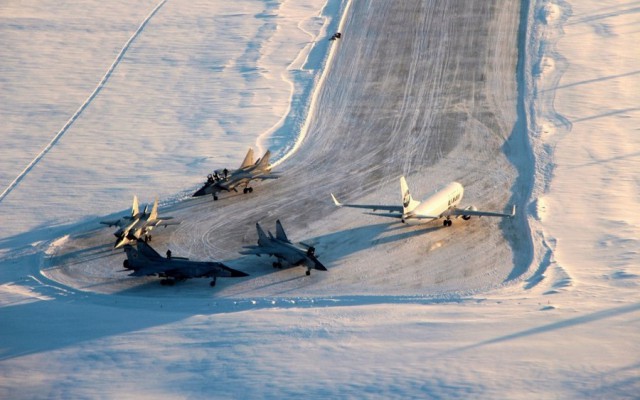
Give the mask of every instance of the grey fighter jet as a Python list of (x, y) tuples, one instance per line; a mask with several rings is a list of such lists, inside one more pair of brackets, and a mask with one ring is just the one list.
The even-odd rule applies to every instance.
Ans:
[(218, 193), (225, 191), (228, 192), (233, 191), (237, 192), (239, 186), (244, 186), (243, 193), (250, 193), (254, 190), (249, 185), (252, 180), (276, 179), (280, 176), (271, 173), (271, 165), (269, 164), (270, 152), (268, 149), (264, 156), (254, 163), (253, 158), (253, 149), (250, 148), (241, 165), (238, 169), (230, 171), (226, 169), (221, 171), (216, 171), (212, 174), (208, 175), (207, 180), (203, 186), (192, 195), (196, 197), (212, 194), (214, 200), (218, 200)]
[(258, 236), (258, 245), (244, 246), (240, 254), (249, 255), (253, 254), (259, 256), (264, 254), (278, 258), (273, 264), (273, 268), (282, 268), (285, 263), (290, 266), (304, 266), (307, 268), (306, 275), (310, 275), (311, 269), (327, 271), (326, 267), (320, 263), (315, 254), (315, 249), (313, 246), (300, 242), (301, 247), (294, 244), (289, 240), (279, 220), (276, 223), (276, 234), (275, 238), (269, 231), (267, 236), (258, 222), (256, 225)]
[(101, 223), (111, 226), (117, 226), (120, 228), (114, 234), (117, 239), (114, 245), (115, 249), (140, 239), (151, 240), (150, 232), (154, 227), (161, 226), (176, 225), (180, 222), (170, 221), (173, 217), (158, 217), (158, 198), (156, 198), (150, 213), (147, 205), (141, 214), (138, 210), (138, 201), (136, 196), (134, 196), (131, 217), (125, 216), (118, 220), (110, 221), (101, 221)]
[(128, 258), (123, 263), (125, 270), (132, 271), (129, 276), (158, 276), (165, 279), (161, 280), (161, 285), (172, 285), (176, 282), (192, 278), (196, 278), (209, 277), (214, 279), (210, 282), (210, 286), (215, 286), (217, 277), (244, 277), (249, 275), (245, 273), (232, 269), (219, 262), (191, 261), (187, 258), (177, 257), (172, 257), (168, 250), (167, 257), (163, 257), (144, 241), (138, 240), (135, 246), (130, 244), (125, 245), (124, 249)]

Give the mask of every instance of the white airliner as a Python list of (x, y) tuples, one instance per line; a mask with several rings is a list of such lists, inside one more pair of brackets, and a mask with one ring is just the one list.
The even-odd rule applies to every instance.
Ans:
[(439, 219), (444, 218), (443, 222), (444, 226), (452, 226), (451, 216), (457, 218), (461, 216), (464, 220), (469, 220), (472, 216), (513, 217), (515, 214), (515, 205), (512, 206), (512, 210), (510, 214), (495, 212), (478, 211), (474, 206), (469, 206), (463, 209), (457, 208), (463, 197), (464, 190), (463, 186), (457, 182), (451, 182), (444, 187), (421, 202), (414, 200), (410, 193), (405, 177), (403, 175), (400, 179), (402, 199), (402, 205), (375, 205), (353, 204), (343, 204), (338, 201), (332, 193), (331, 195), (335, 204), (340, 207), (347, 207), (369, 209), (374, 211), (381, 210), (399, 214), (387, 214), (386, 216), (401, 218), (402, 222), (407, 222), (424, 223)]

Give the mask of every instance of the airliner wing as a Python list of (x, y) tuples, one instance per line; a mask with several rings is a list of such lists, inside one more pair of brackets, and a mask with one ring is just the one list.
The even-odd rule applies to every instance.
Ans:
[(450, 215), (469, 216), (481, 216), (504, 217), (511, 217), (515, 216), (516, 207), (513, 204), (511, 214), (504, 213), (492, 212), (481, 211), (468, 209), (463, 209), (455, 208), (451, 210)]
[(339, 202), (333, 194), (331, 194), (333, 200), (335, 205), (339, 207), (345, 207), (365, 209), (369, 209), (375, 211), (381, 210), (384, 211), (401, 213), (402, 215), (403, 210), (402, 206), (388, 205), (375, 205), (353, 204), (343, 204)]
[(385, 213), (373, 212), (367, 212), (363, 214), (386, 217), (390, 218), (401, 219), (402, 217), (402, 215), (398, 213), (392, 212)]

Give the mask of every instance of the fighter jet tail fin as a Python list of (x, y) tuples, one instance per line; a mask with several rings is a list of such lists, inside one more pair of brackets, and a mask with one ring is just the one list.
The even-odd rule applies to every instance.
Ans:
[(131, 213), (131, 217), (134, 217), (138, 215), (139, 213), (139, 204), (138, 200), (137, 195), (134, 195), (133, 200), (132, 208)]
[(276, 238), (279, 240), (284, 241), (290, 243), (290, 242), (288, 238), (280, 221), (281, 220), (277, 220), (276, 223)]
[(157, 219), (158, 217), (158, 197), (156, 196), (151, 213), (149, 217), (149, 221), (152, 221)]
[(137, 258), (137, 250), (132, 246), (125, 246), (124, 249), (125, 252), (128, 260), (132, 260), (136, 258)]
[(266, 170), (270, 169), (269, 160), (271, 155), (270, 150), (267, 150), (263, 157), (256, 162), (256, 164), (260, 169), (265, 170)]
[(403, 210), (403, 214), (407, 214), (413, 211), (420, 203), (420, 202), (413, 199), (410, 193), (407, 182), (403, 175), (400, 179)]
[(253, 165), (254, 163), (254, 155), (252, 147), (251, 149), (250, 147), (240, 167), (240, 169), (248, 167)]
[(258, 235), (259, 241), (264, 241), (268, 240), (268, 236), (267, 235), (261, 227), (259, 223), (256, 223), (256, 227)]
[(163, 257), (149, 245), (143, 241), (142, 240), (138, 240), (136, 245), (138, 256), (141, 257), (148, 259), (159, 259)]

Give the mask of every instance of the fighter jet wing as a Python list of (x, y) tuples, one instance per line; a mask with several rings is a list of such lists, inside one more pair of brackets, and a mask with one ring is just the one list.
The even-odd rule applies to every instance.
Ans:
[(240, 251), (239, 254), (246, 255), (259, 255), (257, 256), (264, 254), (270, 255), (271, 253), (264, 248), (260, 246), (257, 246), (254, 245), (250, 246), (243, 246), (243, 250)]
[(403, 211), (402, 206), (392, 205), (376, 205), (354, 204), (343, 204), (339, 202), (333, 194), (331, 194), (333, 200), (335, 205), (339, 207), (345, 207), (365, 209), (369, 209), (375, 211), (381, 210), (384, 211), (402, 213)]
[(174, 217), (169, 217), (167, 218), (162, 218), (157, 221), (155, 225), (157, 228), (157, 226), (161, 226), (165, 227), (171, 225), (178, 225), (182, 222), (178, 221), (168, 221)]
[(222, 182), (218, 182), (213, 184), (214, 187), (217, 187), (223, 190), (230, 191), (232, 190), (241, 183), (239, 180), (227, 180), (229, 181)]
[(181, 221), (170, 221), (163, 219), (159, 219), (152, 221), (148, 221), (144, 224), (143, 229), (157, 227), (161, 227), (159, 226), (165, 227), (171, 225), (179, 225)]
[(165, 268), (164, 268), (157, 266), (152, 266), (148, 265), (150, 266), (145, 266), (136, 270), (133, 271), (127, 275), (132, 276), (139, 277), (146, 276), (157, 275), (161, 273), (165, 272)]
[(114, 220), (100, 221), (100, 224), (102, 224), (106, 225), (110, 227), (115, 226), (121, 227), (125, 221), (123, 218), (121, 218), (117, 220)]
[(221, 263), (215, 262), (216, 263), (211, 263), (209, 271), (198, 275), (198, 277), (242, 277), (249, 276), (248, 274), (228, 267)]
[(280, 178), (280, 175), (274, 174), (267, 174), (269, 175), (265, 175), (257, 176), (251, 179), (259, 180), (276, 179)]

